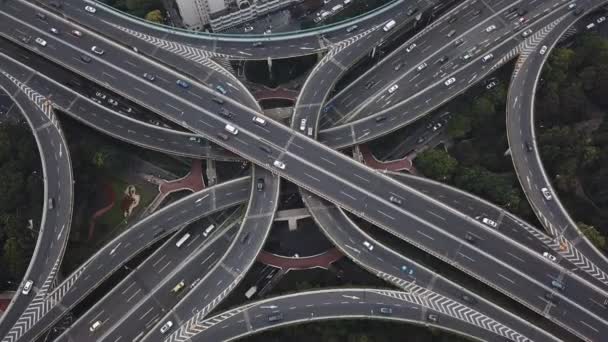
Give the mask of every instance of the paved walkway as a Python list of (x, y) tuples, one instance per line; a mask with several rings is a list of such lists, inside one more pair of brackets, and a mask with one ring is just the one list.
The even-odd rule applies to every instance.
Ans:
[(150, 175), (145, 175), (144, 178), (151, 183), (158, 184), (159, 188), (159, 193), (147, 209), (149, 213), (155, 211), (165, 198), (170, 194), (175, 192), (187, 190), (187, 191), (196, 192), (204, 189), (205, 185), (203, 177), (202, 164), (202, 160), (194, 160), (192, 164), (190, 172), (184, 177), (174, 180), (169, 181)]
[(271, 266), (279, 268), (285, 271), (294, 270), (303, 270), (315, 268), (319, 268), (328, 269), (330, 265), (343, 257), (340, 251), (336, 248), (331, 248), (325, 252), (313, 256), (305, 257), (288, 257), (275, 254), (264, 251), (260, 252), (257, 258), (258, 261)]
[(359, 145), (358, 147), (360, 151), (363, 158), (363, 163), (369, 166), (374, 169), (383, 170), (393, 171), (397, 172), (402, 171), (413, 172), (413, 164), (408, 155), (404, 158), (392, 161), (382, 162), (376, 159), (372, 153), (367, 145)]
[(286, 89), (281, 87), (273, 89), (265, 87), (253, 91), (254, 98), (259, 101), (263, 100), (276, 99), (285, 99), (293, 101), (295, 103), (300, 92), (294, 90)]

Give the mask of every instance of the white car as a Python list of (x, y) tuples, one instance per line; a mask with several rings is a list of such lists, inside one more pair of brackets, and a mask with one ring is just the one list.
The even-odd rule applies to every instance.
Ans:
[(547, 252), (543, 252), (543, 256), (549, 260), (553, 262), (556, 262), (556, 257), (551, 254)]
[(71, 34), (77, 37), (81, 37), (82, 35), (83, 34), (79, 31), (77, 30), (73, 30), (72, 29)]
[(488, 33), (492, 32), (492, 31), (496, 30), (497, 27), (495, 25), (491, 25), (489, 26), (484, 30)]
[(98, 55), (102, 55), (104, 54), (104, 50), (96, 46), (92, 46), (91, 49), (91, 51)]
[(426, 62), (424, 62), (417, 67), (417, 71), (419, 72), (423, 70), (428, 66)]
[(170, 329), (173, 325), (172, 321), (168, 321), (160, 328), (160, 332), (164, 334)]
[(24, 295), (28, 295), (30, 292), (34, 283), (32, 280), (28, 280), (24, 285), (23, 289), (22, 290), (22, 294)]
[(299, 128), (301, 132), (302, 131), (305, 131), (306, 128), (307, 118), (302, 118), (304, 119), (301, 119)]
[(495, 228), (497, 227), (497, 223), (494, 221), (490, 219), (486, 218), (482, 218), (482, 222), (487, 225), (491, 227)]
[(239, 130), (235, 127), (229, 124), (226, 124), (225, 129), (228, 132), (234, 135), (237, 135), (239, 132)]
[(89, 12), (90, 13), (94, 13), (96, 12), (96, 8), (91, 6), (85, 6), (85, 11)]
[(284, 163), (278, 160), (276, 160), (273, 162), (273, 166), (274, 166), (282, 170), (284, 170), (286, 166)]
[(388, 93), (391, 94), (395, 92), (399, 87), (397, 84), (392, 85), (388, 90)]
[(49, 29), (49, 31), (54, 34), (57, 35), (59, 34), (59, 30), (53, 27)]
[(597, 25), (598, 24), (600, 24), (606, 20), (606, 17), (604, 16), (600, 17), (596, 20)]
[(36, 43), (44, 47), (45, 46), (47, 45), (47, 42), (43, 39), (39, 37), (38, 36), (35, 40)]
[(542, 189), (541, 187), (541, 192), (546, 200), (552, 200), (552, 195), (548, 188), (544, 187)]
[(89, 329), (91, 333), (92, 332), (93, 332), (97, 329), (102, 325), (102, 322), (98, 320), (99, 321), (94, 322)]
[(407, 53), (411, 52), (417, 45), (415, 44), (417, 43), (413, 43), (407, 47), (406, 50)]
[(484, 63), (489, 61), (490, 60), (494, 57), (492, 53), (486, 55), (482, 58), (482, 62), (484, 62)]
[(542, 55), (544, 55), (546, 52), (548, 48), (546, 45), (543, 45), (540, 50), (539, 53)]
[(266, 126), (266, 120), (260, 117), (256, 116), (253, 117), (253, 122), (258, 125), (261, 126)]
[(449, 86), (455, 82), (457, 80), (453, 77), (450, 78), (444, 82), (445, 86)]
[(589, 30), (594, 28), (595, 27), (595, 23), (591, 23), (589, 24), (585, 27)]
[(371, 251), (375, 248), (374, 247), (370, 242), (366, 241), (364, 241), (363, 244), (369, 251)]

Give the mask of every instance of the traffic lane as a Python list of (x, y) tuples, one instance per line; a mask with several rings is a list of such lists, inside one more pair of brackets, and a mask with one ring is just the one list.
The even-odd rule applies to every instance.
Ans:
[[(98, 17), (98, 15), (89, 16), (84, 24), (105, 35), (120, 42), (130, 48), (136, 48), (138, 52), (152, 57), (166, 64), (183, 71), (202, 82), (204, 80), (210, 83), (223, 83), (230, 81), (238, 85), (238, 91), (228, 88), (231, 97), (241, 102), (248, 103), (251, 107), (256, 105), (252, 96), (248, 96), (246, 88), (235, 78), (226, 73), (217, 72), (201, 61), (205, 55), (204, 50), (197, 55), (189, 58), (184, 57), (176, 52), (168, 51), (163, 48), (158, 48), (158, 46), (165, 46), (164, 42), (157, 41), (157, 44), (153, 44), (153, 38), (141, 39), (125, 32)], [(82, 8), (82, 3), (79, 7), (75, 7), (69, 2), (60, 12), (67, 18), (76, 17)], [(124, 61), (132, 67), (137, 67), (137, 63), (132, 61)], [(121, 58), (117, 58), (116, 62), (122, 62)], [(214, 63), (210, 59), (210, 63)]]
[[(202, 265), (198, 266), (202, 269), (207, 269), (217, 262), (223, 250), (229, 245), (229, 239), (215, 239), (214, 244), (204, 246), (207, 241), (201, 238), (200, 230), (181, 248), (174, 247), (177, 240), (181, 238), (183, 234), (176, 234), (165, 243), (122, 281), (109, 292), (89, 310), (74, 323), (70, 327), (66, 332), (59, 337), (57, 341), (66, 341), (70, 340), (77, 341), (92, 339), (99, 337), (118, 320), (121, 320), (128, 311), (140, 305), (140, 301), (152, 293), (154, 287), (168, 277), (168, 272), (172, 272), (180, 263), (198, 248), (210, 249), (204, 252)], [(101, 322), (101, 326), (93, 331), (89, 330), (96, 321)], [(151, 318), (150, 314), (146, 311), (146, 315), (139, 318), (141, 321), (145, 317)], [(193, 282), (188, 281), (188, 286)], [(227, 233), (224, 230), (221, 234)]]
[[(348, 124), (322, 130), (319, 134), (319, 141), (335, 149), (345, 147), (373, 139), (402, 127), (443, 104), (483, 78), (495, 69), (491, 68), (494, 62), (484, 63), (482, 58), (488, 52), (477, 54), (474, 60), (455, 70), (449, 68), (436, 75), (442, 77), (421, 90), (415, 89), (417, 93), (387, 108), (369, 109), (373, 115), (362, 118)], [(495, 57), (492, 61), (497, 61), (499, 56), (505, 55), (522, 41), (518, 31), (509, 38), (490, 50)], [(529, 27), (536, 30), (545, 25), (549, 22), (564, 14), (564, 7), (559, 10), (551, 13)], [(450, 77), (455, 78), (454, 84), (447, 86), (443, 83)], [(455, 48), (454, 51), (459, 54), (464, 52)]]
[[(403, 279), (457, 301), (510, 327), (530, 338), (537, 337), (544, 339), (548, 337), (546, 332), (536, 329), (522, 321), (514, 320), (511, 315), (452, 282), (424, 267), (389, 249), (365, 234), (355, 225), (334, 205), (320, 199), (306, 192), (302, 197), (316, 220), (333, 243), (339, 246), (351, 259), (367, 268), (371, 268), (372, 273), (382, 272)], [(374, 246), (373, 252), (363, 248), (358, 250), (351, 246), (355, 244), (354, 239), (361, 241), (371, 241)], [(472, 302), (463, 299), (464, 294), (476, 301)], [(408, 288), (413, 289), (406, 283), (400, 286), (404, 289)], [(402, 271), (401, 266), (406, 266), (406, 272)], [(409, 274), (410, 269), (414, 274)]]
[[(441, 231), (433, 220), (435, 214), (422, 218), (414, 216), (410, 214), (404, 215), (402, 210), (390, 206), (378, 205), (375, 198), (350, 189), (348, 193), (341, 189), (339, 201), (357, 201), (349, 210), (359, 214), (363, 213), (364, 218), (374, 220), (384, 227), (394, 227), (395, 222), (406, 222), (410, 217), (424, 225), (414, 234), (399, 228), (388, 231), (402, 238), (406, 237), (417, 246), (423, 246), (428, 250), (433, 250), (436, 255), (441, 255), (443, 259), (454, 260), (468, 254), (468, 250), (476, 250), (478, 246), (473, 246), (462, 243), (454, 250), (454, 235), (450, 232)], [(516, 288), (519, 292), (534, 288), (550, 290), (545, 276), (540, 274), (541, 270), (548, 270), (552, 272), (559, 272), (547, 266), (555, 266), (540, 256), (533, 257), (518, 264), (516, 269), (511, 266), (507, 266), (506, 262), (513, 263), (515, 259), (504, 250), (483, 252), (483, 265), (473, 261), (480, 260), (475, 251), (475, 257), (471, 257), (468, 270), (478, 275), (485, 274), (489, 271), (504, 270), (515, 273), (527, 284), (527, 288), (522, 287)], [(334, 179), (324, 179), (325, 174), (316, 172), (306, 164), (298, 164), (296, 160), (285, 155), (282, 160), (288, 165), (297, 165), (298, 173), (308, 178), (315, 177), (318, 182), (345, 189), (348, 187)], [(451, 227), (467, 226), (467, 219), (454, 214), (450, 219)], [(591, 296), (579, 296), (571, 290), (565, 292), (581, 305), (588, 303)], [(587, 287), (579, 281), (573, 281), (574, 287), (580, 289), (583, 293), (589, 292)], [(504, 241), (499, 241), (492, 246), (504, 246)], [(373, 209), (381, 215), (373, 215)], [(413, 212), (419, 213), (423, 210), (413, 210)], [(532, 301), (530, 305), (539, 305)], [(511, 293), (512, 289), (504, 288)], [(496, 236), (488, 234), (489, 238)], [(487, 264), (493, 267), (486, 268)], [(363, 207), (358, 203), (363, 203)]]
[[(435, 327), (440, 329), (444, 327), (472, 336), (489, 341), (497, 339), (495, 335), (486, 330), (474, 327), (462, 321), (430, 311), (426, 311), (417, 304), (375, 293), (371, 290), (367, 291), (341, 291), (333, 291), (329, 294), (324, 292), (317, 293), (313, 291), (293, 297), (278, 297), (253, 306), (238, 314), (226, 317), (217, 316), (220, 321), (216, 324), (205, 324), (205, 329), (200, 333), (192, 337), (192, 341), (203, 341), (210, 340), (227, 341), (246, 334), (254, 333), (292, 322), (306, 322), (315, 320), (354, 317), (352, 318), (363, 317), (377, 319), (403, 320)], [(280, 311), (284, 317), (276, 322), (269, 322), (268, 318), (275, 311)], [(429, 312), (438, 316), (437, 324), (430, 323), (426, 317)], [(380, 308), (388, 308), (392, 309), (392, 314), (380, 314)], [(267, 309), (269, 305), (276, 305), (278, 309)], [(398, 296), (403, 293), (397, 292), (391, 292)]]
[[(244, 110), (242, 104), (231, 100), (222, 106), (212, 101), (213, 97), (228, 99), (227, 97), (196, 83), (192, 84), (190, 89), (183, 89), (176, 85), (175, 81), (180, 75), (169, 69), (162, 67), (145, 59), (132, 51), (106, 41), (102, 41), (90, 34), (85, 34), (76, 44), (58, 39), (61, 37), (48, 34), (45, 29), (49, 25), (39, 20), (34, 20), (26, 25), (19, 21), (15, 22), (25, 34), (44, 36), (47, 41), (47, 46), (41, 50), (35, 46), (27, 46), (37, 51), (55, 56), (55, 61), (64, 64), (76, 66), (80, 72), (87, 73), (90, 78), (108, 86), (115, 84), (120, 80), (121, 84), (138, 92), (138, 96), (146, 96), (146, 103), (141, 103), (145, 108), (150, 106), (148, 102), (159, 101), (155, 104), (182, 113), (186, 106), (175, 103), (171, 104), (163, 100), (169, 91), (173, 96), (217, 111), (226, 110), (230, 111), (233, 115)], [(151, 83), (142, 77), (144, 68), (155, 71), (156, 80)], [(107, 52), (100, 56), (90, 52), (88, 47), (94, 44)], [(63, 22), (57, 22), (55, 26), (62, 30), (68, 30), (70, 25)], [(80, 60), (80, 55), (86, 55), (92, 58), (94, 62), (86, 63)], [(31, 10), (33, 19), (35, 11), (26, 7), (25, 8)], [(39, 31), (33, 30), (29, 25), (36, 27)], [(124, 56), (132, 56), (132, 61)], [(249, 113), (256, 113), (252, 109)], [(251, 116), (246, 119), (251, 120)]]
[[(163, 316), (178, 304), (183, 301), (192, 288), (205, 281), (211, 271), (217, 267), (217, 263), (221, 261), (235, 237), (238, 220), (234, 220), (239, 216), (235, 211), (235, 215), (231, 215), (222, 225), (227, 224), (221, 230), (227, 234), (216, 235), (220, 229), (216, 230), (205, 240), (210, 239), (211, 243), (210, 249), (198, 247), (185, 253), (180, 253), (183, 258), (178, 258), (173, 266), (156, 266), (163, 268), (170, 268), (169, 272), (159, 281), (151, 284), (155, 286), (148, 286), (149, 290), (137, 298), (137, 302), (130, 310), (113, 322), (108, 328), (96, 335), (96, 340), (101, 341), (132, 340), (140, 338), (156, 323), (162, 320)], [(183, 290), (177, 292), (173, 290), (182, 280), (185, 284)], [(218, 240), (222, 240), (221, 247), (217, 245)], [(194, 238), (190, 243), (196, 245)], [(174, 244), (180, 236), (171, 242)], [(167, 262), (161, 259), (160, 264)], [(224, 277), (220, 277), (220, 283)]]
[[(348, 92), (342, 91), (329, 102), (331, 108), (327, 114), (331, 115), (336, 110), (345, 114), (359, 108), (364, 103), (385, 93), (389, 86), (399, 82), (408, 75), (416, 72), (416, 67), (425, 62), (430, 65), (442, 55), (448, 54), (453, 50), (452, 43), (458, 39), (464, 39), (469, 42), (475, 40), (470, 36), (479, 36), (478, 30), (485, 29), (485, 25), (498, 17), (501, 13), (493, 13), (491, 17), (481, 18), (472, 14), (477, 10), (485, 8), (486, 3), (464, 4), (438, 19), (437, 24), (422, 36), (411, 39), (372, 68), (373, 73), (367, 72), (347, 87)], [(413, 43), (417, 46), (409, 52), (401, 52), (404, 49)], [(393, 98), (401, 98), (403, 94), (389, 96)], [(377, 80), (373, 86), (369, 87), (368, 82)], [(362, 96), (353, 97), (349, 96), (354, 92)], [(456, 22), (450, 23), (450, 18), (456, 18)], [(456, 34), (447, 35), (453, 30)], [(401, 89), (411, 88), (402, 85)], [(520, 1), (508, 5), (517, 5)], [(481, 19), (473, 21), (469, 19)], [(402, 69), (400, 73), (395, 72)]]
[[(263, 246), (270, 231), (279, 202), (280, 178), (266, 170), (255, 167), (252, 174), (252, 191), (247, 212), (236, 237), (221, 260), (221, 267), (214, 267), (202, 281), (193, 289), (191, 293), (158, 322), (155, 327), (150, 329), (142, 340), (149, 341), (157, 341), (163, 339), (159, 328), (168, 320), (172, 320), (175, 325), (183, 325), (185, 320), (199, 320), (201, 315), (205, 315), (212, 311), (216, 305), (234, 289), (255, 261), (256, 257)], [(264, 189), (260, 191), (253, 188), (260, 179), (264, 179)]]

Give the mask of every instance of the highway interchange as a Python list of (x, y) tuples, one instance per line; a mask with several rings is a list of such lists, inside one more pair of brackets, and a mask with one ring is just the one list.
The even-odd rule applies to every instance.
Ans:
[[(338, 77), (386, 36), (380, 25), (386, 21), (387, 10), (366, 18), (369, 28), (346, 38), (342, 28), (328, 52), (304, 85), (290, 128), (268, 118), (263, 126), (251, 119), (264, 114), (243, 85), (209, 58), (223, 54), (234, 56), (235, 44), (251, 44), (251, 40), (215, 42), (208, 55), (185, 56), (165, 43), (190, 36), (166, 34), (150, 39), (161, 32), (145, 25), (131, 26), (143, 35), (115, 28), (128, 22), (114, 11), (99, 10), (100, 17), (84, 12), (82, 1), (64, 1), (65, 19), (31, 3), (21, 0), (2, 5), (0, 32), (3, 37), (93, 82), (97, 82), (121, 96), (255, 164), (252, 177), (224, 183), (193, 194), (145, 219), (111, 242), (46, 296), (35, 297), (50, 304), (39, 310), (33, 297), (18, 296), (0, 325), (2, 341), (31, 340), (40, 335), (89, 292), (136, 253), (162, 237), (209, 214), (245, 201), (250, 190), (248, 212), (223, 255), (205, 260), (213, 270), (185, 296), (188, 300), (167, 295), (178, 279), (198, 277), (186, 265), (163, 278), (154, 289), (141, 290), (146, 293), (129, 312), (115, 318), (102, 315), (113, 303), (101, 301), (59, 339), (76, 341), (92, 337), (89, 327), (98, 316), (104, 323), (94, 339), (112, 341), (123, 339), (163, 340), (159, 328), (168, 320), (180, 323), (170, 331), (169, 340), (180, 341), (201, 333), (205, 316), (238, 284), (255, 259), (267, 236), (278, 201), (280, 176), (300, 186), (309, 210), (332, 241), (359, 264), (406, 291), (413, 282), (393, 263), (379, 265), (368, 254), (385, 254), (396, 263), (414, 263), (377, 242), (371, 252), (361, 242), (374, 239), (359, 230), (338, 207), (343, 208), (487, 284), (587, 341), (599, 341), (608, 328), (605, 313), (606, 283), (604, 259), (572, 228), (562, 238), (569, 248), (559, 253), (559, 243), (541, 233), (537, 234), (513, 220), (518, 229), (502, 230), (505, 213), (485, 208), (476, 213), (443, 198), (429, 195), (422, 186), (404, 185), (333, 150), (378, 137), (407, 124), (454, 97), (517, 54), (526, 55), (530, 43), (535, 50), (543, 39), (556, 40), (575, 19), (567, 1), (534, 1), (527, 8), (533, 20), (524, 27), (514, 27), (506, 12), (523, 1), (464, 1), (411, 39), (418, 43), (412, 54), (392, 53), (328, 102), (336, 113), (352, 113), (337, 123), (346, 122), (364, 110), (370, 116), (319, 132), (319, 143), (301, 133), (297, 126), (307, 111), (316, 133), (323, 102)], [(195, 151), (184, 133), (143, 123), (97, 105), (81, 95), (3, 54), (3, 72), (35, 89), (45, 90), (59, 97), (56, 106), (103, 132), (135, 144), (168, 153), (213, 158), (228, 154), (215, 147)], [(478, 311), (506, 327), (484, 336), (491, 329), (484, 325), (475, 337), (487, 340), (499, 335), (516, 341), (557, 339), (482, 299)], [(415, 275), (420, 291), (433, 291), (466, 308), (453, 284), (427, 270)], [(428, 60), (424, 75), (387, 96), (387, 89), (400, 79), (416, 74), (416, 67)], [(449, 49), (451, 62), (481, 41), (471, 62), (431, 63)], [(357, 305), (336, 305), (320, 316), (359, 316)], [(501, 226), (497, 232), (474, 218), (479, 214), (492, 215)], [(48, 43), (45, 47), (23, 44), (23, 36), (43, 37)], [(239, 128), (239, 134), (222, 138), (219, 134), (228, 122)], [(86, 105), (105, 112), (105, 124), (87, 114)], [(420, 305), (450, 318), (458, 315), (426, 302)], [(542, 251), (552, 249), (562, 256), (555, 264), (542, 257)], [(265, 178), (266, 188), (259, 197), (253, 189), (255, 178)], [(48, 246), (59, 263), (66, 242)], [(537, 154), (535, 174), (540, 182), (547, 182)], [(539, 212), (555, 212), (567, 219), (561, 206), (538, 208)], [(123, 253), (114, 263), (102, 263), (103, 254)], [(41, 267), (49, 277), (53, 266), (45, 265), (35, 258), (30, 267)], [(445, 329), (467, 331), (459, 326), (467, 318), (457, 317), (460, 323), (446, 323)], [(142, 231), (146, 225), (168, 225), (162, 232)], [(445, 37), (454, 15), (459, 33)], [(604, 2), (587, 0), (577, 2), (587, 10)], [(175, 87), (175, 78), (191, 83), (188, 91)], [(203, 248), (182, 263), (209, 256)], [(90, 46), (101, 46), (106, 52), (101, 57), (88, 51)], [(225, 95), (214, 90), (214, 85), (231, 83)], [(292, 56), (303, 54), (301, 50), (272, 48)], [(156, 138), (182, 140), (168, 148)], [(558, 280), (566, 286), (562, 292), (551, 287), (551, 280)], [(48, 33), (49, 21), (63, 33), (59, 36)], [(62, 220), (69, 231), (71, 204)], [(247, 250), (234, 248), (248, 234)], [(559, 298), (559, 306), (545, 299), (546, 292)], [(323, 223), (322, 212), (342, 225)], [(84, 33), (81, 38), (68, 35), (74, 26)], [(491, 51), (495, 63), (486, 64), (481, 59)], [(529, 28), (535, 32), (525, 41), (520, 33)], [(489, 33), (483, 29), (496, 20), (498, 28)], [(527, 130), (534, 129), (531, 120), (520, 120)], [(150, 82), (141, 75), (152, 72), (157, 80)], [(465, 240), (466, 235), (474, 235), (479, 243), (473, 244)], [(45, 11), (47, 20), (36, 19), (36, 12)], [(457, 80), (449, 87), (442, 84), (451, 76)], [(455, 40), (463, 38), (461, 48), (452, 49)], [(233, 114), (229, 120), (217, 112), (225, 110)], [(271, 42), (278, 46), (289, 41), (281, 38)], [(93, 61), (85, 64), (79, 56), (88, 55)], [(276, 160), (284, 162), (284, 169), (273, 165)], [(404, 205), (398, 205), (388, 197), (399, 198)], [(69, 164), (62, 173), (71, 178)], [(292, 317), (294, 323), (302, 319), (301, 313)], [(217, 247), (227, 241), (217, 237)], [(214, 103), (213, 98), (222, 98), (223, 104)], [(316, 98), (315, 112), (308, 112)], [(405, 49), (413, 43), (409, 40), (400, 48)], [(483, 14), (473, 15), (480, 5)], [(392, 13), (400, 19), (404, 11)], [(511, 145), (517, 171), (516, 152)], [(225, 288), (210, 285), (224, 282)], [(542, 61), (531, 66), (539, 70)], [(43, 223), (56, 229), (57, 223)], [(127, 277), (122, 286), (131, 286)], [(245, 326), (251, 333), (260, 330)], [(357, 94), (354, 102), (347, 94)], [(327, 48), (322, 44), (311, 51)], [(482, 41), (480, 35), (492, 37)]]

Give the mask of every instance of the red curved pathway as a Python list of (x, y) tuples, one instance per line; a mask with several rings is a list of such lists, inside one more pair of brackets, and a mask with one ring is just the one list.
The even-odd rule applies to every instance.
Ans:
[(290, 257), (282, 256), (264, 251), (260, 252), (257, 258), (258, 261), (271, 266), (279, 268), (285, 271), (294, 270), (304, 270), (314, 268), (319, 268), (328, 269), (330, 265), (343, 257), (343, 254), (336, 248), (332, 248), (327, 251), (317, 255), (306, 257)]
[(413, 165), (411, 160), (406, 157), (397, 160), (384, 162), (378, 161), (372, 153), (367, 145), (359, 145), (359, 149), (363, 158), (363, 162), (367, 165), (374, 169), (394, 171), (396, 172), (400, 171), (404, 171), (413, 172)]

